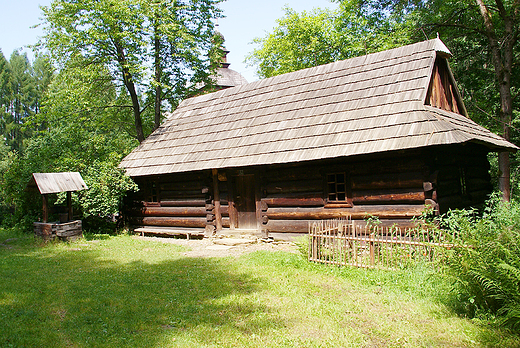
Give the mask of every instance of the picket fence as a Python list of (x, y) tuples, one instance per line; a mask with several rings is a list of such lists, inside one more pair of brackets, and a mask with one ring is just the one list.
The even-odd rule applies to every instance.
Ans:
[(309, 225), (309, 260), (315, 262), (343, 266), (350, 266), (366, 268), (397, 269), (421, 261), (431, 261), (443, 259), (447, 251), (460, 246), (454, 242), (456, 237), (438, 229), (416, 228), (383, 227), (369, 223), (364, 226), (357, 225), (349, 219), (338, 219), (334, 220), (322, 220), (314, 222)]

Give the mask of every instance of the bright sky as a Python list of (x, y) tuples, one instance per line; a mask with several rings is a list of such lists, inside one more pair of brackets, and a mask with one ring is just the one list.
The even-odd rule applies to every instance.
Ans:
[[(239, 72), (250, 82), (258, 79), (254, 72), (254, 67), (247, 67), (243, 62), (245, 58), (254, 48), (251, 42), (256, 37), (263, 37), (276, 26), (276, 20), (284, 15), (283, 7), (286, 5), (300, 12), (305, 10), (309, 11), (315, 8), (337, 8), (337, 5), (327, 0), (228, 0), (220, 4), (226, 18), (219, 20), (220, 31), (226, 39), (225, 46), (230, 52), (227, 59), (231, 64), (230, 68)], [(39, 5), (48, 6), (52, 0), (0, 0), (0, 48), (7, 59), (15, 49), (25, 47), (36, 43), (42, 32), (40, 28), (30, 28), (40, 22), (41, 12)], [(24, 51), (28, 52), (30, 59), (34, 56), (26, 47)]]

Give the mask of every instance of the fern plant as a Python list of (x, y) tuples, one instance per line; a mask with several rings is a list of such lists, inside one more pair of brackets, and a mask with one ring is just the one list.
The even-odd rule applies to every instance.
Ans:
[(449, 272), (454, 279), (454, 289), (457, 293), (460, 301), (460, 309), (470, 316), (474, 316), (480, 313), (490, 313), (499, 317), (499, 321), (504, 325), (516, 331), (520, 329), (520, 203), (514, 201), (510, 203), (502, 202), (496, 194), (490, 200), (484, 211), (480, 217), (476, 211), (450, 211), (443, 219), (443, 227), (449, 230), (459, 245), (470, 245), (466, 248), (458, 248), (450, 252), (447, 257), (446, 262)]

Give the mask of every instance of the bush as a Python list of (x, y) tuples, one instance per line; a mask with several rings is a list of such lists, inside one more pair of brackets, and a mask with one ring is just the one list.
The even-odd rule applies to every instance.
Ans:
[[(94, 229), (101, 228), (105, 230), (113, 224), (109, 222), (114, 214), (118, 213), (123, 199), (127, 192), (138, 189), (136, 185), (118, 166), (124, 154), (130, 152), (131, 142), (111, 134), (98, 134), (84, 130), (72, 130), (58, 128), (43, 133), (30, 139), (24, 153), (8, 153), (0, 162), (0, 169), (4, 169), (0, 174), (0, 212), (7, 211), (13, 212), (7, 217), (2, 219), (1, 223), (7, 226), (11, 226), (15, 223), (24, 225), (28, 231), (32, 230), (32, 222), (37, 221), (42, 209), (42, 199), (37, 190), (25, 190), (34, 172), (48, 172), (77, 171), (81, 174), (89, 189), (72, 193), (72, 200), (75, 213), (85, 220), (85, 226)], [(49, 195), (50, 207), (56, 204), (64, 204), (67, 195), (63, 193), (58, 195)], [(57, 217), (50, 215), (51, 221)]]
[(509, 203), (501, 201), (496, 194), (489, 202), (481, 217), (477, 215), (476, 211), (461, 210), (448, 212), (442, 220), (443, 227), (447, 229), (455, 235), (456, 242), (470, 246), (466, 248), (457, 248), (450, 251), (446, 260), (448, 272), (454, 280), (454, 288), (460, 300), (460, 310), (470, 316), (485, 314), (498, 315), (500, 323), (516, 331), (520, 329), (520, 203), (516, 201)]

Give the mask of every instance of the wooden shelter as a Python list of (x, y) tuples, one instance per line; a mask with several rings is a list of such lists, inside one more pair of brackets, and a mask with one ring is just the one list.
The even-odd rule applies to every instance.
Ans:
[(202, 233), (251, 231), (260, 235), (284, 239), (294, 234), (307, 232), (310, 221), (348, 216), (362, 225), (367, 216), (376, 216), (385, 224), (411, 225), (410, 219), (421, 215), (428, 205), (438, 211), (482, 204), (491, 190), (487, 153), (491, 151), (514, 151), (518, 148), (469, 119), (447, 61), (451, 54), (441, 40), (435, 39), (381, 52), (290, 73), (184, 100), (156, 131), (119, 164), (138, 183), (140, 190), (129, 205), (129, 217), (137, 231), (155, 233)]
[[(88, 188), (81, 176), (79, 172), (64, 172), (60, 173), (34, 173), (28, 187), (37, 187), (43, 199), (42, 221), (34, 223), (35, 234), (47, 239), (58, 237), (66, 239), (74, 239), (82, 236), (82, 224), (81, 220), (74, 220), (73, 215), (71, 192), (86, 189)], [(60, 221), (56, 222), (48, 222), (50, 208), (48, 202), (48, 194), (54, 194), (67, 191), (67, 213), (60, 216)]]

